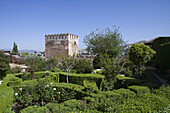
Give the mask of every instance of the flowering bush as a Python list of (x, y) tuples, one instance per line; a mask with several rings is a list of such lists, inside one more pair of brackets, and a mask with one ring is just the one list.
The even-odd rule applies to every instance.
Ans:
[(145, 77), (145, 72), (146, 68), (142, 65), (138, 67), (135, 67), (134, 70), (134, 76), (138, 78)]
[(103, 85), (102, 86), (102, 90), (105, 91), (110, 91), (114, 89), (117, 81), (115, 78), (110, 78), (108, 79), (104, 78)]

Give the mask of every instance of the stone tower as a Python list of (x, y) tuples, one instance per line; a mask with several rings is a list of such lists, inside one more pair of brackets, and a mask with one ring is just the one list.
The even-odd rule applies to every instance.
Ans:
[(69, 55), (78, 54), (78, 47), (79, 37), (76, 35), (71, 34), (67, 33), (68, 34), (57, 34), (45, 35), (45, 56), (47, 59), (52, 58), (59, 57), (64, 55), (65, 56)]

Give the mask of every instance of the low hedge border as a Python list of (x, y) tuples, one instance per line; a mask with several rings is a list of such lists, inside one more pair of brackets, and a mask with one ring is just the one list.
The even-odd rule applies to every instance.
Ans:
[[(83, 81), (85, 80), (94, 81), (96, 84), (99, 90), (101, 87), (102, 82), (105, 77), (103, 75), (97, 74), (80, 74), (70, 73), (69, 77), (67, 78), (69, 78), (69, 82), (75, 84), (82, 85), (83, 87)], [(59, 72), (59, 81), (62, 82), (66, 82), (66, 73), (64, 72)]]
[(134, 78), (122, 76), (121, 75), (117, 75), (116, 77), (117, 81), (116, 88), (126, 88), (131, 85), (139, 85), (145, 83), (144, 81)]
[(150, 90), (149, 89), (147, 86), (142, 86), (132, 85), (134, 86), (130, 86), (127, 88), (135, 92), (136, 94), (141, 93), (149, 93)]
[(11, 113), (13, 101), (14, 99), (14, 92), (12, 88), (11, 87), (7, 87), (7, 86), (3, 84), (1, 85), (0, 86), (0, 112), (3, 113)]

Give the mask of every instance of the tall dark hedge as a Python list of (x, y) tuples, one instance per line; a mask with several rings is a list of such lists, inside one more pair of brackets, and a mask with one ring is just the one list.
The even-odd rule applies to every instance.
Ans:
[(156, 50), (156, 54), (155, 59), (154, 66), (159, 69), (163, 71), (166, 70), (170, 70), (170, 37), (160, 37), (156, 39), (155, 39), (153, 43), (153, 49)]

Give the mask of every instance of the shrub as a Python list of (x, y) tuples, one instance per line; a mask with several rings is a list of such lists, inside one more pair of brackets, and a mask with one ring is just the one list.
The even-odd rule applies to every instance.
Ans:
[(7, 74), (7, 75), (4, 79), (3, 83), (8, 86), (18, 85), (21, 84), (22, 80), (22, 79), (19, 78), (14, 76), (13, 74)]
[[(69, 82), (75, 84), (82, 85), (83, 87), (83, 81), (86, 80), (94, 81), (99, 89), (100, 89), (102, 84), (102, 80), (104, 79), (104, 76), (99, 74), (76, 74), (70, 73), (69, 78)], [(62, 72), (59, 73), (59, 78), (60, 80), (58, 81), (62, 82), (66, 82), (66, 74)]]
[(80, 100), (77, 100), (73, 99), (71, 100), (66, 101), (63, 103), (59, 104), (51, 103), (46, 105), (46, 106), (52, 113), (65, 112), (77, 112), (77, 111), (82, 109), (83, 107), (83, 105), (82, 105)]
[(132, 91), (131, 91), (128, 89), (120, 88), (122, 89), (114, 90), (111, 92), (117, 93), (123, 96), (124, 97), (134, 97), (136, 94)]
[(11, 68), (8, 73), (14, 74), (15, 73), (20, 73), (22, 69), (19, 67), (14, 67), (16, 68)]
[(50, 113), (49, 109), (48, 108), (44, 106), (45, 107), (34, 106), (30, 106), (26, 108), (21, 110), (20, 113)]
[(95, 82), (93, 81), (85, 80), (84, 79), (83, 84), (85, 87), (86, 88), (82, 91), (84, 91), (88, 93), (98, 93), (99, 91), (99, 90)]
[(91, 73), (93, 68), (93, 66), (90, 60), (86, 61), (87, 60), (78, 60), (77, 59), (76, 64), (73, 69), (75, 69), (77, 73)]
[(129, 86), (128, 88), (133, 91), (137, 93), (137, 94), (140, 93), (148, 93), (149, 92), (149, 88), (145, 86), (141, 86), (133, 85), (134, 86)]
[(0, 112), (3, 113), (10, 113), (12, 108), (13, 101), (14, 93), (13, 89), (10, 87), (8, 87), (3, 84), (1, 85), (0, 86)]
[(123, 88), (121, 87), (126, 88), (131, 85), (139, 85), (143, 83), (144, 83), (144, 81), (137, 79), (129, 77), (126, 77), (118, 75), (116, 77), (117, 81), (116, 88)]
[(170, 62), (169, 56), (170, 57), (169, 51), (170, 45), (170, 37), (160, 37), (156, 39), (153, 41), (153, 46), (152, 46), (153, 48), (156, 52), (154, 64), (156, 67), (156, 68), (160, 68), (162, 71), (170, 69), (170, 64), (166, 62)]
[(155, 51), (148, 46), (147, 46), (143, 44), (134, 44), (130, 47), (129, 52), (129, 58), (134, 64), (139, 66), (140, 65), (146, 64), (147, 62), (151, 60), (151, 59), (155, 53)]

